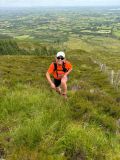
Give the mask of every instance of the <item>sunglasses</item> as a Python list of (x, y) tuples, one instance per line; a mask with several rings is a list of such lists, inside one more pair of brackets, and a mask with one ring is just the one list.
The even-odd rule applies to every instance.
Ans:
[(57, 57), (58, 61), (59, 59), (64, 60), (64, 57), (61, 56)]

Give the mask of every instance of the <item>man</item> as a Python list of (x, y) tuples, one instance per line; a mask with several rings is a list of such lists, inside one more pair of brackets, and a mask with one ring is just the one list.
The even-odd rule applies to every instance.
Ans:
[[(48, 81), (51, 86), (51, 88), (55, 90), (60, 94), (63, 95), (66, 99), (67, 97), (67, 83), (68, 77), (67, 77), (72, 70), (72, 66), (65, 58), (65, 53), (61, 51), (57, 53), (56, 57), (55, 62), (54, 62), (50, 65), (48, 70), (46, 74), (46, 77)], [(52, 74), (54, 78), (54, 81), (52, 81), (50, 75)]]

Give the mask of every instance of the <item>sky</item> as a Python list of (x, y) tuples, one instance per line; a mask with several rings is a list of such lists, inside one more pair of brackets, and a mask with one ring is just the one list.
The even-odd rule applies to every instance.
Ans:
[(43, 6), (120, 6), (120, 0), (0, 0), (0, 7), (28, 7)]

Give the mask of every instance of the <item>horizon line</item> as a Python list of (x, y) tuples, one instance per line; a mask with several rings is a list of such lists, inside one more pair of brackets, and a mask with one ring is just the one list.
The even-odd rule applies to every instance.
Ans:
[(70, 5), (62, 6), (54, 6), (56, 5), (50, 6), (45, 5), (41, 6), (0, 6), (0, 8), (34, 8), (45, 7), (49, 8), (47, 7), (51, 8), (55, 7), (59, 8), (66, 7), (118, 7), (119, 9), (120, 5), (83, 5), (79, 6), (81, 5), (77, 6), (79, 5), (75, 6)]

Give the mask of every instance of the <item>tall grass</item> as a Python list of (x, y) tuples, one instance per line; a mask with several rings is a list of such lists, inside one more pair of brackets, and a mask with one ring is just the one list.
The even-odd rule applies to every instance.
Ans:
[[(119, 92), (117, 92), (108, 84), (107, 77), (101, 73), (95, 64), (93, 64), (87, 52), (79, 50), (81, 57), (78, 57), (76, 51), (73, 57), (72, 62), (74, 70), (69, 78), (68, 85), (68, 101), (65, 101), (64, 98), (59, 95), (50, 88), (45, 79), (45, 72), (47, 68), (46, 64), (50, 64), (52, 57), (47, 58), (43, 57), (31, 57), (27, 56), (19, 57), (1, 57), (1, 64), (0, 69), (2, 73), (2, 77), (0, 80), (0, 138), (1, 143), (0, 147), (4, 150), (4, 154), (0, 157), (10, 160), (73, 160), (77, 159), (88, 160), (116, 160), (120, 159), (119, 155), (120, 149), (119, 143), (120, 139), (119, 135), (120, 129), (118, 123), (120, 113), (119, 112), (120, 105), (116, 98), (119, 98)], [(12, 65), (7, 65), (9, 60)]]
[(69, 125), (63, 137), (58, 140), (57, 144), (56, 144), (58, 148), (58, 152), (63, 151), (67, 158), (68, 159), (79, 159), (94, 160), (92, 159), (106, 160), (110, 159), (111, 160), (117, 160), (120, 158), (119, 149), (120, 149), (116, 138), (111, 138), (111, 136), (110, 136), (107, 138), (103, 131), (98, 127), (94, 125), (84, 124), (85, 125), (77, 124), (73, 124), (73, 123)]

